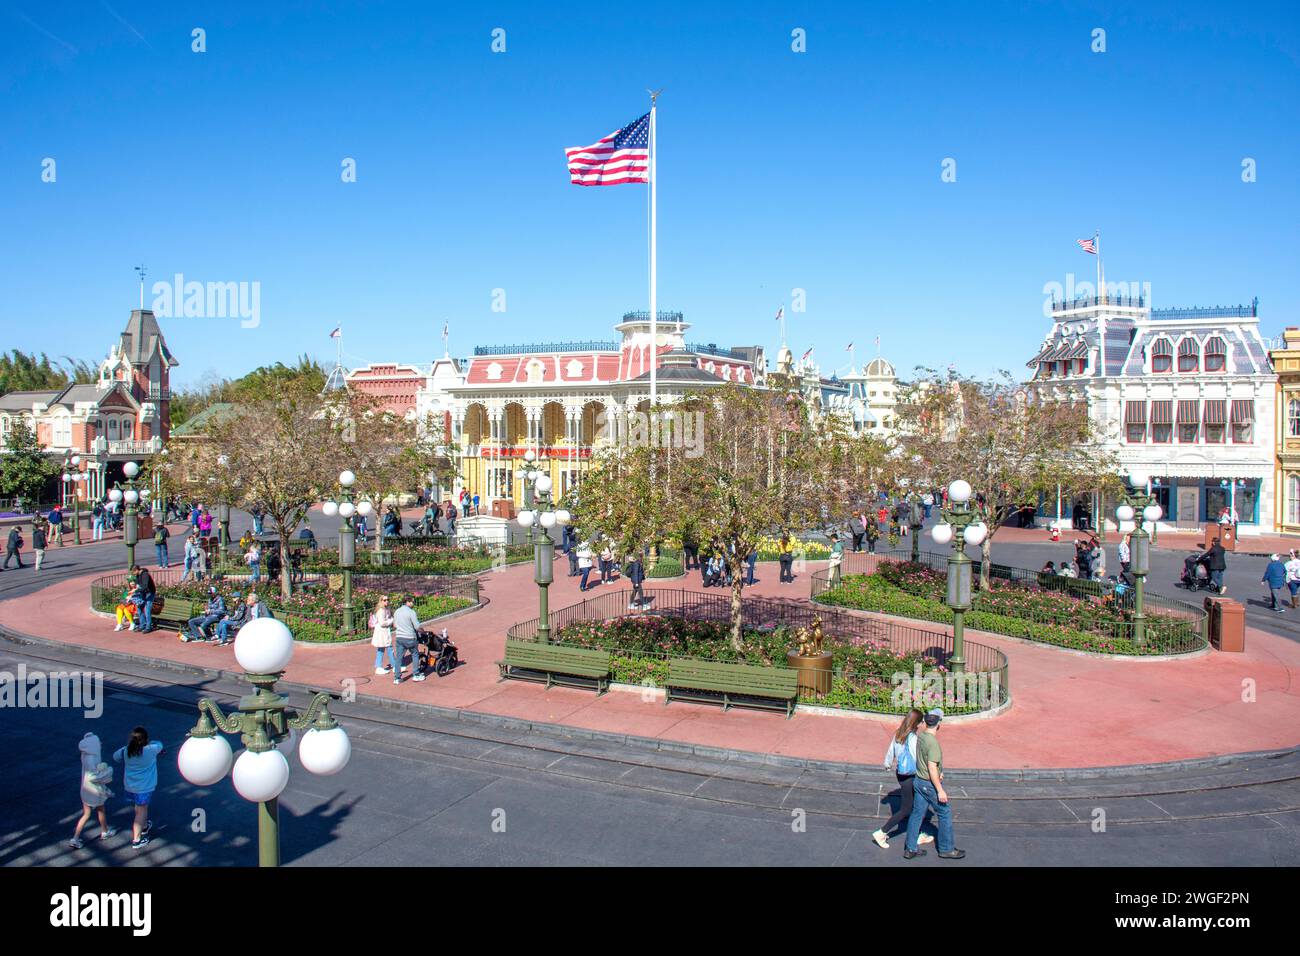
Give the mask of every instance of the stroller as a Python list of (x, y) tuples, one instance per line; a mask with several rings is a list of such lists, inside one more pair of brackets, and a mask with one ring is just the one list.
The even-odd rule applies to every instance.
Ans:
[(1213, 589), (1206, 556), (1198, 551), (1185, 558), (1183, 572), (1180, 578), (1180, 584), (1189, 590), (1206, 589)]
[(457, 666), (459, 662), (457, 646), (448, 639), (446, 627), (438, 634), (422, 630), (418, 632), (418, 641), (417, 648), (420, 655), (421, 673), (435, 671), (439, 677), (445, 676)]

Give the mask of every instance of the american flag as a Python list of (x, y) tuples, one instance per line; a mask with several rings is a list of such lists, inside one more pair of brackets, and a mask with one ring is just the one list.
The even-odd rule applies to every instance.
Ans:
[(1091, 238), (1075, 240), (1084, 252), (1096, 255), (1096, 253), (1095, 237)]
[(650, 114), (647, 113), (630, 124), (606, 136), (593, 145), (565, 149), (572, 185), (595, 186), (649, 182), (649, 140)]
[(814, 348), (810, 348), (802, 355), (801, 362), (806, 361), (812, 354)]
[(779, 308), (775, 318), (779, 322), (783, 317), (784, 313), (784, 309), (783, 305)]
[(341, 337), (341, 325), (332, 330), (329, 337), (333, 338), (337, 338)]

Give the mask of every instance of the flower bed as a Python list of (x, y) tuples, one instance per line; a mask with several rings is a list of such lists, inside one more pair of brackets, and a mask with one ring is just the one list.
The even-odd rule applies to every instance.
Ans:
[[(553, 640), (578, 647), (605, 649), (613, 652), (612, 671), (614, 681), (636, 685), (664, 687), (670, 658), (687, 657), (787, 668), (786, 653), (797, 643), (790, 629), (785, 624), (745, 629), (741, 650), (735, 650), (729, 641), (730, 629), (726, 622), (654, 615), (632, 616), (575, 621), (560, 628)], [(920, 653), (899, 653), (882, 641), (865, 638), (836, 639), (831, 635), (825, 646), (832, 655), (833, 678), (831, 690), (823, 696), (808, 692), (801, 696), (801, 703), (893, 714), (901, 709), (893, 701), (896, 674), (912, 674), (918, 664), (923, 672), (947, 672), (934, 658)], [(982, 709), (973, 702), (959, 708), (944, 707), (952, 713), (969, 713)]]
[[(487, 547), (467, 548), (436, 544), (407, 544), (395, 539), (385, 539), (385, 549), (392, 552), (391, 563), (372, 567), (385, 573), (404, 574), (463, 574), (476, 573), (497, 566), (501, 559), (501, 552)], [(303, 558), (303, 570), (312, 572), (336, 573), (340, 571), (337, 548), (322, 549)], [(504, 547), (505, 564), (511, 564), (532, 560), (532, 545), (516, 544)], [(365, 550), (358, 550), (356, 557), (356, 570), (366, 570), (370, 560)]]
[[(354, 632), (342, 632), (343, 613), (341, 592), (326, 590), (299, 591), (285, 603), (275, 590), (261, 590), (259, 595), (276, 617), (287, 625), (297, 640), (314, 643), (332, 643), (356, 640), (368, 633), (368, 617), (382, 595), (388, 594), (392, 608), (398, 607), (409, 595), (415, 598), (414, 608), (423, 622), (473, 605), (474, 601), (467, 597), (447, 593), (425, 594), (370, 588), (356, 588), (353, 593), (354, 615)], [(158, 586), (157, 593), (165, 599), (207, 603), (209, 582), (188, 581)], [(252, 589), (247, 583), (219, 583), (215, 585), (229, 607), (233, 606), (233, 594), (237, 591), (245, 597)], [(97, 594), (96, 610), (111, 611), (121, 594), (111, 589), (104, 589)]]
[[(1040, 583), (992, 579), (987, 590), (978, 590), (972, 597), (972, 608), (963, 615), (966, 627), (1094, 653), (1129, 655), (1152, 655), (1190, 652), (1202, 646), (1196, 620), (1147, 611), (1145, 644), (1139, 645), (1132, 640), (1131, 610), (1085, 588), (1060, 590), (1056, 579)], [(946, 624), (953, 622), (953, 613), (946, 603), (946, 573), (920, 564), (898, 561), (881, 562), (873, 574), (846, 575), (838, 587), (818, 595), (819, 602)]]

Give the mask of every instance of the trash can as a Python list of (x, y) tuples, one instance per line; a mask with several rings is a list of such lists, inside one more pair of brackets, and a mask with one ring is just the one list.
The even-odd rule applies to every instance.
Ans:
[(1226, 551), (1235, 552), (1237, 540), (1236, 529), (1234, 525), (1223, 525), (1211, 523), (1204, 526), (1202, 549), (1207, 549), (1218, 539)]
[(1219, 597), (1207, 597), (1204, 602), (1209, 618), (1209, 636), (1211, 645), (1217, 650), (1223, 652), (1244, 652), (1244, 633), (1245, 627), (1244, 606), (1235, 600)]
[(491, 512), (492, 516), (509, 520), (513, 520), (516, 516), (515, 502), (511, 499), (494, 499), (491, 504)]

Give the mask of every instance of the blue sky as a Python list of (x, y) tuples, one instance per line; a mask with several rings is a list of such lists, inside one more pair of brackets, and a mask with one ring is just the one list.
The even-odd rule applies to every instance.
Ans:
[[(348, 361), (427, 361), (441, 353), (441, 325), (449, 321), (454, 355), (480, 344), (607, 338), (624, 310), (647, 308), (645, 186), (571, 187), (562, 148), (591, 142), (645, 112), (646, 86), (664, 87), (659, 114), (659, 303), (685, 312), (691, 341), (778, 346), (775, 309), (786, 303), (791, 347), (813, 348), (825, 371), (874, 353), (873, 337), (900, 369), (954, 362), (965, 372), (1020, 371), (1044, 333), (1044, 283), (1092, 280), (1094, 263), (1074, 242), (1101, 228), (1108, 279), (1149, 284), (1156, 306), (1234, 304), (1258, 296), (1266, 336), (1300, 322), (1300, 132), (1300, 13), (1296, 4), (1004, 4), (606, 3), (599, 18), (556, 5), (220, 3), (0, 1), (0, 346), (98, 359), (137, 301), (136, 262), (157, 278), (260, 283), (260, 326), (242, 329), (237, 318), (163, 319), (182, 383), (307, 353), (332, 359), (329, 330), (342, 321)], [(207, 53), (191, 52), (192, 28), (206, 30)], [(807, 312), (789, 311), (794, 288), (806, 290)], [(491, 30), (506, 30), (506, 53), (491, 52)], [(341, 183), (341, 162), (356, 160), (357, 182)], [(941, 182), (943, 159), (956, 159), (957, 182)], [(1257, 182), (1242, 183), (1243, 158), (1257, 162)], [(805, 29), (807, 53), (791, 51), (793, 29)], [(44, 158), (56, 160), (57, 181), (41, 182)], [(1091, 52), (1096, 27), (1106, 29), (1106, 53)], [(492, 312), (493, 289), (506, 290), (506, 312)]]

